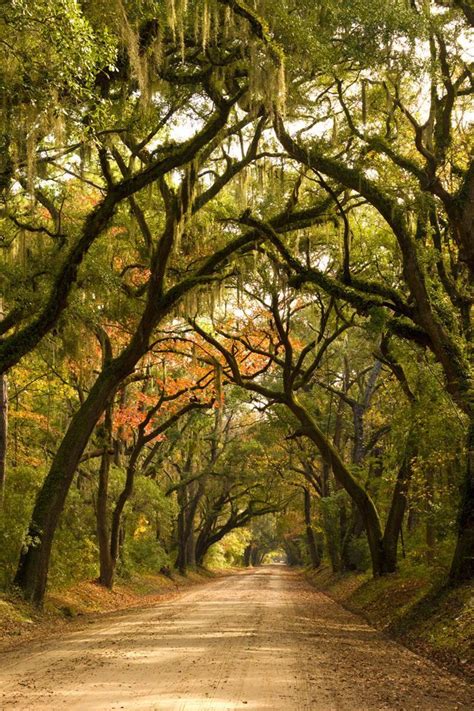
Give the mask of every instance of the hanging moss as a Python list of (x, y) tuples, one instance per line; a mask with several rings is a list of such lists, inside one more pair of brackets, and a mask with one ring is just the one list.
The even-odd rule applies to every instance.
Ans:
[(163, 64), (163, 34), (161, 28), (158, 28), (156, 36), (152, 44), (151, 48), (150, 57), (153, 61), (154, 76), (158, 73), (161, 68)]
[(184, 64), (185, 61), (185, 37), (186, 21), (188, 6), (187, 0), (178, 0), (178, 34), (181, 59)]
[(138, 32), (133, 29), (130, 23), (124, 6), (121, 0), (115, 0), (118, 10), (119, 28), (122, 40), (126, 48), (130, 66), (131, 75), (137, 82), (141, 97), (145, 103), (149, 101), (150, 95), (149, 74), (146, 56), (140, 54), (140, 41)]
[(175, 0), (166, 0), (166, 7), (167, 21), (171, 31), (174, 43), (176, 43), (177, 24), (176, 17), (176, 9)]
[(286, 114), (285, 113), (286, 103), (286, 82), (285, 65), (283, 59), (280, 59), (277, 75), (276, 98), (276, 103), (278, 112), (282, 115)]
[(206, 50), (209, 42), (210, 34), (210, 27), (211, 19), (209, 9), (209, 5), (208, 0), (204, 0), (202, 16), (201, 23), (201, 46), (204, 51)]
[(362, 116), (362, 123), (365, 125), (367, 122), (367, 80), (363, 78), (361, 85), (361, 94)]
[(26, 143), (27, 171), (27, 176), (28, 190), (32, 196), (34, 192), (34, 185), (36, 174), (36, 160), (37, 138), (37, 133), (36, 129), (33, 125), (27, 134)]

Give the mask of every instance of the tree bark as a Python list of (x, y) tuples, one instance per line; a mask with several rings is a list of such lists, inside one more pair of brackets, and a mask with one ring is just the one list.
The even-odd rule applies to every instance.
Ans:
[(286, 538), (284, 544), (287, 556), (287, 563), (290, 567), (303, 565), (302, 564), (301, 554), (296, 540)]
[(99, 550), (99, 583), (105, 587), (111, 589), (113, 584), (114, 565), (110, 554), (109, 539), (108, 512), (108, 490), (111, 459), (112, 433), (112, 413), (113, 405), (110, 401), (106, 406), (104, 422), (102, 426), (102, 442), (104, 450), (100, 462), (96, 511), (97, 535)]
[(474, 418), (471, 418), (467, 436), (467, 459), (465, 476), (461, 492), (461, 503), (458, 524), (458, 534), (457, 541), (449, 576), (449, 582), (454, 585), (469, 581), (474, 578)]
[(4, 498), (6, 481), (6, 464), (8, 433), (8, 388), (7, 375), (3, 373), (0, 377), (0, 508), (2, 507)]
[(434, 479), (434, 473), (432, 467), (429, 467), (425, 473), (425, 503), (426, 507), (425, 512), (425, 531), (426, 553), (426, 560), (431, 565), (434, 561), (436, 541), (436, 535), (434, 523), (434, 496), (435, 492)]
[(203, 487), (204, 481), (202, 478), (196, 487), (197, 482), (193, 482), (190, 484), (191, 494), (191, 498), (186, 509), (184, 519), (184, 543), (186, 550), (186, 566), (191, 568), (196, 566), (196, 543), (194, 527), (196, 512), (204, 490)]
[(312, 525), (311, 508), (311, 495), (308, 487), (303, 487), (304, 499), (304, 503), (305, 521), (307, 542), (311, 563), (311, 567), (315, 569), (319, 567), (321, 563), (314, 532)]
[(123, 375), (119, 369), (114, 369), (109, 366), (98, 378), (86, 400), (72, 419), (54, 458), (50, 469), (36, 500), (25, 544), (21, 553), (14, 584), (20, 588), (25, 598), (41, 607), (44, 597), (46, 587), (52, 543), (68, 492), (81, 457), (97, 422), (104, 411), (108, 400), (113, 394), (117, 385), (128, 372)]
[[(2, 508), (5, 494), (6, 476), (6, 460), (8, 440), (8, 383), (6, 373), (0, 374), (0, 508)], [(0, 297), (0, 317), (3, 322), (4, 313), (3, 298)]]
[[(37, 497), (28, 531), (22, 550), (14, 583), (22, 592), (25, 598), (33, 602), (38, 606), (42, 605), (46, 588), (52, 543), (70, 486), (82, 455), (94, 428), (105, 409), (108, 401), (114, 394), (120, 384), (133, 370), (140, 359), (147, 351), (152, 332), (157, 325), (186, 293), (212, 275), (235, 251), (250, 241), (247, 236), (239, 237), (211, 256), (197, 272), (195, 277), (187, 278), (163, 292), (163, 282), (165, 277), (167, 261), (173, 244), (176, 222), (176, 212), (168, 214), (166, 227), (153, 256), (151, 274), (146, 302), (139, 324), (127, 347), (102, 370), (84, 402), (72, 418)], [(214, 123), (215, 133), (224, 123)]]
[(410, 448), (408, 449), (398, 473), (392, 498), (391, 504), (384, 531), (383, 544), (385, 553), (387, 572), (395, 572), (397, 565), (397, 556), (398, 542), (407, 505), (407, 492), (412, 473)]
[(305, 435), (309, 437), (316, 445), (324, 459), (330, 464), (335, 477), (351, 497), (359, 509), (367, 535), (371, 556), (373, 573), (376, 577), (387, 573), (382, 530), (378, 514), (374, 504), (368, 493), (356, 480), (346, 466), (335, 448), (320, 429), (315, 421), (307, 411), (294, 396), (286, 402), (290, 409), (303, 425)]
[(177, 534), (178, 554), (176, 559), (175, 566), (183, 576), (186, 572), (187, 564), (187, 552), (185, 531), (186, 527), (185, 517), (185, 513), (187, 505), (187, 494), (186, 487), (181, 487), (178, 491), (178, 495), (179, 511), (177, 521)]
[(195, 540), (195, 536), (193, 528), (189, 533), (187, 537), (186, 548), (186, 561), (188, 567), (193, 568), (196, 566), (196, 559)]
[(250, 543), (245, 549), (243, 556), (243, 564), (246, 568), (251, 566), (252, 556), (254, 549), (254, 544)]
[(140, 449), (134, 448), (127, 467), (125, 484), (117, 500), (113, 511), (110, 532), (110, 558), (112, 566), (112, 574), (111, 587), (113, 584), (113, 579), (119, 555), (121, 544), (121, 532), (123, 531), (122, 520), (122, 514), (126, 504), (133, 492), (134, 481), (138, 456)]

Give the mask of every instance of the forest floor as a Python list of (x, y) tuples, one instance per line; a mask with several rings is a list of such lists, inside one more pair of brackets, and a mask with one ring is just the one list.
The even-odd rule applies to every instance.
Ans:
[(169, 711), (219, 711), (243, 709), (274, 711), (350, 711), (401, 710), (450, 711), (474, 708), (473, 688), (397, 643), (389, 640), (360, 618), (315, 589), (299, 573), (280, 566), (270, 566), (241, 572), (191, 588), (170, 599), (140, 610), (128, 610), (98, 618), (72, 632), (22, 644), (0, 656), (0, 708), (34, 711), (68, 709), (86, 711), (111, 711), (115, 709)]
[(446, 575), (445, 571), (436, 578), (429, 567), (404, 565), (402, 560), (399, 572), (375, 580), (370, 573), (350, 573), (334, 575), (326, 565), (314, 571), (307, 571), (306, 575), (314, 586), (353, 612), (362, 616), (373, 626), (406, 645), (416, 652), (424, 655), (444, 668), (474, 682), (474, 589), (471, 583), (451, 589), (445, 585)]

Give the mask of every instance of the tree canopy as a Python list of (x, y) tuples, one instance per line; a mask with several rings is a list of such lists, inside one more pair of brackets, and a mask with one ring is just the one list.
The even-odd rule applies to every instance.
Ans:
[(215, 558), (258, 563), (271, 549), (284, 549), (289, 562), (317, 566), (326, 558), (336, 570), (371, 567), (376, 577), (396, 570), (400, 553), (443, 561), (451, 584), (471, 579), (474, 571), (474, 400), (472, 364), (472, 318), (474, 187), (471, 128), (473, 79), (469, 45), (474, 17), (468, 3), (415, 0), (299, 3), (291, 0), (180, 0), (23, 2), (16, 0), (0, 6), (1, 93), (0, 186), (1, 211), (0, 470), (3, 586), (14, 584), (26, 597), (41, 606), (49, 575), (56, 584), (89, 574), (110, 588), (116, 574), (132, 569), (185, 569)]

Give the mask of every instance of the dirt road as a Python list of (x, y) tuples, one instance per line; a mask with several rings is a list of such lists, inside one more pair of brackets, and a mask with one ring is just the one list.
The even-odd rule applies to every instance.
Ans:
[(130, 611), (91, 623), (86, 628), (61, 637), (34, 642), (0, 656), (0, 709), (96, 711), (122, 709), (129, 711), (220, 711), (246, 709), (261, 711), (351, 711), (383, 709), (439, 711), (474, 708), (474, 697), (467, 686), (397, 644), (389, 642), (362, 621), (311, 588), (295, 573), (277, 566), (247, 571), (198, 587), (170, 601), (139, 611)]

